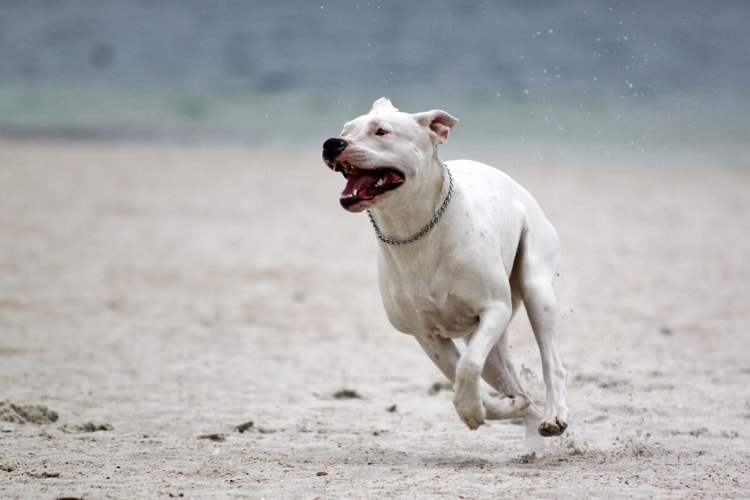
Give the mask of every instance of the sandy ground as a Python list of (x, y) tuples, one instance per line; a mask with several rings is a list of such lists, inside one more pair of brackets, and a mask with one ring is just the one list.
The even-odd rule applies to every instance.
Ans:
[[(365, 216), (345, 213), (336, 202), (343, 180), (327, 172), (316, 150), (292, 155), (235, 150), (123, 145), (3, 142), (0, 153), (0, 498), (378, 498), (750, 497), (750, 194), (750, 174), (726, 171), (644, 170), (542, 165), (505, 169), (535, 194), (559, 230), (565, 251), (557, 287), (560, 304), (558, 347), (569, 370), (570, 429), (563, 437), (549, 440), (544, 455), (531, 462), (521, 461), (522, 426), (494, 421), (472, 433), (461, 424), (452, 407), (450, 390), (413, 340), (390, 328), (381, 307), (375, 279), (376, 242)], [(544, 398), (537, 353), (525, 317), (518, 315), (512, 333), (514, 358), (535, 398)]]

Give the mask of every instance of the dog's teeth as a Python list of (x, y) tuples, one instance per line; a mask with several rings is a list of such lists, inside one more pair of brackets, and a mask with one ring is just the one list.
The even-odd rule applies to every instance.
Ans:
[(352, 193), (352, 196), (357, 196), (358, 190), (356, 189), (354, 189)]
[(383, 178), (381, 178), (376, 182), (375, 187), (380, 187), (384, 185), (385, 181), (385, 179)]

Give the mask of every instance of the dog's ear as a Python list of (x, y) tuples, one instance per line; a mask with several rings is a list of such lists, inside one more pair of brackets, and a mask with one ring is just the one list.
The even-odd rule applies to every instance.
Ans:
[(439, 143), (441, 144), (446, 142), (451, 128), (458, 123), (458, 119), (457, 119), (446, 112), (441, 110), (434, 110), (432, 111), (424, 112), (413, 115), (416, 121), (421, 125), (430, 128), (435, 134)]
[(393, 106), (389, 98), (385, 97), (381, 97), (373, 103), (372, 110), (371, 108), (371, 113), (376, 113), (384, 111), (398, 111), (398, 109)]

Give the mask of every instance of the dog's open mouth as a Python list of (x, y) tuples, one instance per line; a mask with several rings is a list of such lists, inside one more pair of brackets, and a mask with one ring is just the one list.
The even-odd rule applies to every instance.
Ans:
[(361, 205), (397, 188), (405, 182), (405, 176), (400, 170), (393, 167), (383, 167), (372, 169), (361, 169), (346, 163), (338, 163), (334, 169), (341, 172), (347, 180), (346, 186), (341, 194), (340, 203), (346, 209), (363, 210), (356, 205)]

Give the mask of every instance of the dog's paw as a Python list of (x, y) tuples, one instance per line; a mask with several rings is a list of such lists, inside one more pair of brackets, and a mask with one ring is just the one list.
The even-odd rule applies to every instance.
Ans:
[(483, 395), (483, 404), (486, 411), (486, 418), (490, 420), (499, 420), (517, 418), (525, 416), (530, 403), (528, 399), (523, 396), (507, 396), (500, 398), (490, 396), (489, 394)]
[(555, 416), (546, 419), (538, 426), (538, 431), (541, 436), (548, 437), (558, 436), (564, 433), (568, 426), (567, 422), (560, 417)]
[(470, 398), (460, 398), (456, 397), (453, 402), (457, 412), (462, 421), (472, 430), (475, 430), (485, 423), (486, 413), (480, 397)]

